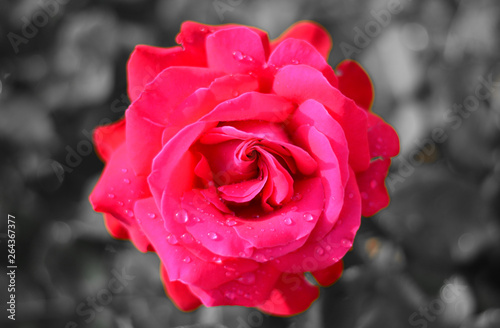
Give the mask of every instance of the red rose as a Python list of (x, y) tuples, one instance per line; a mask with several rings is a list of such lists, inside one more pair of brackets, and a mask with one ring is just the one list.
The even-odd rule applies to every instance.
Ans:
[(331, 45), (330, 37), (322, 28), (311, 22), (297, 23), (276, 40), (270, 41), (266, 33), (256, 28), (236, 25), (210, 26), (186, 21), (176, 39), (182, 46), (170, 48), (137, 46), (128, 63), (129, 95), (132, 101), (124, 120), (95, 130), (95, 141), (98, 152), (107, 165), (90, 198), (95, 210), (104, 213), (107, 226), (114, 237), (131, 239), (140, 251), (156, 251), (162, 262), (162, 276), (166, 291), (180, 309), (191, 310), (199, 306), (236, 305), (255, 307), (275, 315), (290, 315), (305, 311), (318, 296), (320, 290), (304, 278), (304, 272), (311, 272), (321, 286), (333, 283), (342, 273), (342, 258), (351, 247), (362, 215), (369, 216), (388, 205), (389, 199), (384, 183), (391, 160), (399, 151), (398, 138), (393, 129), (369, 110), (373, 97), (372, 85), (364, 70), (354, 61), (343, 61), (334, 72), (326, 61)]

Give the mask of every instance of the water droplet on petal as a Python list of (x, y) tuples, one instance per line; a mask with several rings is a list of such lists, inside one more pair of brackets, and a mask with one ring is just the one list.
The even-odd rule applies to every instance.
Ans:
[(340, 260), (336, 257), (333, 257), (332, 260), (333, 262), (337, 262)]
[(112, 199), (115, 198), (115, 195), (110, 193), (109, 195), (108, 193), (108, 197)]
[(131, 210), (125, 210), (125, 212), (129, 217), (133, 217), (134, 215), (133, 211)]
[(291, 206), (291, 211), (295, 211), (299, 208), (297, 206), (293, 206), (292, 208)]
[(127, 184), (130, 184), (130, 180), (126, 178), (122, 180), (124, 181), (123, 182)]
[(210, 239), (215, 240), (219, 239), (219, 236), (214, 232), (208, 232), (207, 234)]
[(350, 247), (352, 246), (352, 242), (350, 240), (346, 239), (342, 239), (341, 242), (341, 244), (345, 247)]
[(236, 296), (234, 292), (228, 291), (225, 292), (225, 297), (231, 300), (234, 300)]
[(275, 228), (270, 228), (270, 231), (273, 232), (275, 231)]
[(196, 217), (192, 217), (194, 218), (192, 219), (195, 223), (199, 223), (201, 221), (200, 218)]
[(308, 222), (310, 222), (314, 220), (314, 219), (313, 215), (309, 213), (305, 213), (304, 216), (304, 220)]
[(192, 243), (194, 239), (190, 233), (185, 233), (181, 236), (181, 240), (185, 243)]
[(190, 263), (191, 262), (191, 258), (188, 256), (186, 257), (182, 260), (186, 263)]
[(219, 257), (213, 257), (212, 261), (218, 264), (221, 264), (222, 263), (222, 259)]
[(123, 167), (121, 171), (124, 173), (127, 173), (128, 171), (128, 169), (124, 168)]
[(377, 186), (377, 182), (376, 180), (372, 180), (370, 183), (370, 187), (373, 189), (375, 189)]
[(289, 217), (288, 217), (284, 219), (284, 223), (287, 225), (291, 225), (293, 222), (291, 218)]
[(118, 205), (121, 206), (125, 205), (124, 204), (123, 202), (119, 201), (118, 200)]
[(182, 209), (175, 214), (175, 218), (177, 222), (182, 223), (187, 223), (188, 219), (189, 219), (188, 214), (184, 209)]
[(235, 51), (232, 53), (234, 57), (238, 60), (242, 60), (246, 57), (239, 51)]
[(324, 253), (324, 252), (323, 248), (322, 248), (318, 246), (316, 249), (317, 250), (315, 250), (318, 255), (323, 255)]
[(178, 241), (176, 237), (174, 236), (176, 235), (171, 234), (167, 236), (167, 240), (170, 244), (175, 245), (179, 242)]
[(233, 93), (233, 97), (238, 97), (239, 96), (239, 92), (238, 91), (234, 91)]
[(354, 196), (354, 194), (353, 193), (349, 193), (348, 196), (351, 200)]
[(226, 225), (232, 227), (230, 226), (234, 226), (238, 224), (237, 223), (235, 220), (231, 219), (227, 219), (226, 221)]
[(252, 272), (248, 272), (246, 273), (245, 273), (239, 278), (238, 279), (239, 282), (246, 285), (250, 285), (255, 283), (256, 277), (254, 273)]
[(293, 59), (291, 60), (292, 64), (299, 64), (299, 61), (297, 59)]
[(297, 193), (293, 196), (292, 196), (291, 200), (294, 201), (300, 201), (302, 198), (303, 197), (301, 193)]
[(154, 219), (156, 216), (156, 214), (154, 213), (148, 213), (148, 217), (152, 219)]
[(255, 260), (258, 262), (265, 262), (267, 260), (264, 255), (260, 254), (258, 254), (255, 256)]

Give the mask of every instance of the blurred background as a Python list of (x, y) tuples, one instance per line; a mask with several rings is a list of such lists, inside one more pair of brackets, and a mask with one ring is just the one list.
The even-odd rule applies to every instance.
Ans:
[[(325, 1), (291, 0), (0, 0), (0, 187), (1, 303), (6, 305), (7, 214), (16, 216), (16, 322), (8, 321), (5, 309), (0, 310), (0, 327), (245, 327), (338, 327), (441, 327), (474, 328), (500, 327), (500, 2), (492, 0), (347, 0)], [(89, 136), (94, 127), (120, 119), (129, 103), (126, 94), (126, 62), (136, 43), (172, 47), (181, 23), (187, 19), (209, 24), (238, 23), (256, 26), (267, 31), (273, 39), (293, 23), (305, 19), (317, 21), (331, 33), (335, 45), (328, 61), (334, 67), (345, 58), (358, 59), (374, 81), (376, 96), (373, 110), (393, 125), (401, 138), (402, 153), (394, 160), (387, 182), (393, 203), (374, 217), (364, 218), (352, 251), (345, 257), (345, 274), (333, 287), (321, 289), (321, 297), (306, 313), (290, 318), (274, 318), (252, 309), (236, 307), (204, 308), (185, 314), (176, 309), (164, 294), (159, 277), (159, 262), (155, 254), (141, 254), (130, 242), (112, 239), (104, 227), (101, 214), (93, 212), (87, 199), (103, 167), (91, 147)], [(122, 289), (109, 294), (109, 283), (120, 276)]]

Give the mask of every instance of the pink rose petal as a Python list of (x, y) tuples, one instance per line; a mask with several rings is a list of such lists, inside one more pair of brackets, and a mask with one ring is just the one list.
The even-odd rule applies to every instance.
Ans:
[(208, 67), (228, 73), (239, 73), (260, 72), (263, 68), (268, 56), (267, 38), (263, 38), (257, 33), (246, 27), (234, 27), (217, 31), (206, 38), (206, 46)]
[(273, 89), (277, 94), (286, 98), (300, 105), (308, 99), (313, 99), (324, 105), (328, 110), (334, 119), (340, 123), (344, 130), (349, 145), (350, 153), (350, 164), (355, 171), (361, 171), (365, 169), (369, 166), (369, 151), (367, 134), (365, 133), (367, 126), (367, 113), (356, 105), (352, 100), (346, 97), (333, 87), (329, 83), (321, 73), (313, 68), (305, 65), (289, 65), (280, 69), (276, 75), (274, 82)]
[(195, 56), (191, 52), (187, 52), (180, 47), (165, 48), (161, 48), (143, 45), (137, 45), (128, 62), (127, 69), (128, 93), (131, 101), (135, 101), (142, 92), (147, 84), (154, 80), (163, 70), (169, 67), (180, 66), (206, 66), (206, 62), (203, 57)]
[(323, 27), (316, 23), (309, 21), (302, 21), (296, 23), (289, 28), (276, 39), (271, 42), (271, 50), (273, 50), (282, 42), (290, 38), (302, 40), (306, 41), (317, 49), (320, 54), (326, 59), (332, 47), (332, 42), (331, 38), (329, 34)]
[(342, 260), (339, 261), (328, 267), (321, 270), (316, 271), (312, 272), (312, 274), (318, 283), (323, 287), (327, 287), (335, 283), (341, 276), (343, 272), (344, 265)]
[(319, 288), (309, 283), (302, 274), (283, 273), (278, 280), (268, 300), (263, 304), (257, 307), (261, 310), (270, 314), (280, 316), (286, 316), (295, 315), (308, 309), (311, 305), (319, 296)]
[(396, 156), (398, 154), (400, 149), (398, 136), (394, 129), (381, 118), (373, 113), (368, 113), (368, 131), (370, 154), (371, 158), (378, 157), (387, 158)]
[(171, 281), (166, 270), (162, 264), (160, 269), (161, 279), (166, 293), (170, 298), (175, 305), (182, 311), (192, 311), (199, 307), (202, 304), (198, 297), (197, 297), (192, 293), (187, 285), (179, 281)]
[(190, 286), (191, 291), (201, 300), (203, 304), (207, 306), (230, 305), (237, 305), (251, 307), (261, 304), (268, 299), (273, 288), (280, 274), (272, 265), (266, 264), (261, 264), (259, 268), (252, 272), (247, 272), (239, 278), (225, 283), (217, 288), (211, 290), (199, 288), (194, 286)]
[(355, 101), (358, 106), (368, 111), (371, 107), (374, 97), (374, 92), (371, 80), (365, 70), (355, 61), (347, 59), (341, 62), (336, 68), (339, 83), (337, 88), (346, 96)]
[(305, 64), (314, 68), (321, 72), (330, 83), (332, 86), (337, 87), (338, 83), (336, 75), (331, 67), (317, 50), (310, 44), (306, 41), (297, 39), (286, 39), (280, 43), (272, 53), (269, 58), (268, 65), (276, 67), (278, 69), (284, 66), (289, 65)]
[(361, 201), (354, 173), (352, 172), (346, 188), (346, 195), (343, 208), (335, 225), (327, 234), (320, 237), (315, 237), (315, 231), (313, 231), (304, 246), (297, 250), (272, 261), (278, 269), (287, 272), (293, 272), (297, 273), (321, 270), (330, 266), (339, 261), (347, 252), (351, 247), (356, 233), (360, 225), (361, 215)]
[(111, 124), (98, 127), (94, 130), (93, 134), (93, 138), (96, 150), (99, 156), (107, 163), (112, 154), (125, 140), (125, 120), (120, 120)]
[(290, 202), (285, 205), (280, 209), (272, 212), (263, 217), (256, 219), (236, 220), (239, 224), (234, 226), (234, 229), (241, 238), (250, 242), (252, 246), (259, 248), (271, 248), (277, 246), (284, 246), (309, 235), (315, 226), (322, 211), (324, 198), (323, 187), (320, 178), (314, 178), (296, 182), (294, 188), (295, 192), (301, 195), (301, 199), (296, 201)]
[(202, 118), (203, 121), (211, 122), (228, 121), (230, 122), (235, 121), (258, 120), (273, 122), (281, 122), (287, 118), (294, 110), (294, 105), (289, 101), (282, 97), (272, 94), (266, 94), (255, 92), (248, 92), (238, 97), (221, 103), (211, 112)]
[[(153, 199), (150, 198), (142, 200), (136, 204), (136, 210), (142, 228), (144, 232), (148, 237), (158, 254), (169, 276), (170, 280), (177, 280), (187, 284), (209, 289), (215, 288), (229, 281), (236, 279), (246, 272), (254, 271), (258, 268), (258, 264), (252, 260), (233, 258), (222, 258), (217, 261), (208, 261), (198, 256), (196, 250), (190, 250), (181, 243), (182, 237), (175, 237), (174, 242), (169, 231), (165, 229), (165, 225)], [(150, 217), (154, 214), (154, 218)]]
[(362, 206), (362, 216), (371, 216), (383, 208), (387, 207), (390, 200), (385, 184), (385, 179), (387, 175), (391, 161), (390, 159), (378, 159), (371, 162), (369, 169), (360, 173), (357, 173), (356, 177), (361, 194)]

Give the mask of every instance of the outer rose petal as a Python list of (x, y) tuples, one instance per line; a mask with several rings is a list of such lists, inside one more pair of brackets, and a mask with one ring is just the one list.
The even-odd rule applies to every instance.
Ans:
[(128, 229), (118, 220), (111, 215), (109, 214), (104, 213), (104, 222), (106, 227), (108, 231), (114, 238), (128, 240), (129, 238)]
[(324, 269), (312, 272), (312, 274), (316, 280), (321, 286), (326, 287), (331, 285), (337, 281), (341, 276), (344, 268), (343, 261), (339, 259), (339, 261), (332, 265)]
[(268, 65), (274, 66), (278, 69), (286, 65), (303, 64), (310, 66), (321, 72), (325, 77), (334, 87), (338, 87), (338, 80), (332, 68), (315, 48), (307, 42), (303, 40), (291, 39), (286, 39), (280, 43), (272, 53), (268, 61)]
[(315, 69), (305, 65), (291, 65), (281, 68), (276, 74), (273, 86), (273, 90), (279, 95), (284, 97), (298, 104), (302, 103), (309, 99), (313, 99), (324, 105), (329, 111), (333, 118), (337, 120), (343, 127), (349, 146), (350, 153), (349, 156), (350, 163), (354, 171), (361, 171), (366, 169), (369, 165), (369, 151), (367, 134), (364, 132), (367, 128), (367, 115), (365, 111), (360, 108), (350, 99), (346, 97), (330, 84), (320, 72)]
[(383, 208), (388, 206), (390, 199), (385, 185), (385, 181), (391, 161), (390, 159), (379, 159), (373, 161), (370, 165), (369, 169), (356, 175), (360, 192), (361, 192), (362, 206), (362, 216), (371, 216)]
[[(206, 88), (200, 88), (188, 97), (177, 107), (175, 115), (170, 123), (172, 125), (181, 127), (194, 122), (210, 112), (220, 103), (251, 91), (255, 91), (259, 88), (257, 79), (248, 75), (237, 74), (227, 75), (217, 78)], [(173, 129), (167, 132), (171, 133), (177, 132), (180, 128), (177, 131)], [(168, 138), (164, 138), (165, 142), (169, 140), (170, 135)]]
[(350, 177), (346, 189), (346, 196), (344, 199), (344, 204), (338, 220), (333, 229), (323, 236), (317, 236), (314, 230), (304, 246), (297, 250), (272, 261), (277, 268), (285, 272), (301, 273), (303, 272), (320, 270), (331, 266), (344, 256), (351, 247), (355, 236), (361, 221), (361, 201), (354, 173), (351, 171)]
[(126, 224), (130, 224), (134, 222), (133, 208), (134, 204), (138, 199), (145, 198), (150, 196), (149, 189), (145, 177), (136, 176), (133, 172), (127, 159), (125, 145), (122, 145), (114, 152), (106, 166), (100, 179), (90, 196), (90, 201), (96, 211), (108, 213)]
[[(220, 258), (216, 262), (208, 261), (203, 258), (203, 254), (198, 254), (197, 250), (188, 248), (189, 244), (181, 244), (182, 239), (180, 235), (174, 239), (167, 229), (165, 231), (165, 225), (153, 199), (149, 198), (137, 202), (135, 209), (141, 226), (157, 252), (171, 280), (178, 280), (190, 286), (195, 286), (206, 289), (213, 289), (223, 284), (238, 278), (244, 273), (253, 271), (257, 269), (259, 265), (255, 262), (247, 259), (229, 258)], [(197, 243), (193, 240), (192, 243), (195, 248)]]
[(337, 75), (339, 83), (338, 86), (339, 90), (346, 96), (355, 101), (357, 105), (366, 110), (370, 109), (373, 102), (374, 96), (373, 83), (372, 85), (371, 80), (365, 70), (355, 61), (347, 59), (341, 62), (336, 68)]
[(277, 282), (268, 300), (262, 305), (258, 307), (261, 310), (277, 316), (286, 316), (298, 314), (308, 309), (313, 302), (319, 297), (319, 288), (310, 284), (304, 277), (303, 274), (299, 274), (283, 273)]
[(208, 87), (217, 77), (221, 77), (224, 73), (212, 69), (196, 67), (171, 67), (164, 70), (150, 83), (146, 87), (138, 100), (132, 103), (129, 110), (137, 110), (145, 117), (156, 123), (164, 125), (168, 125), (172, 117), (176, 116), (176, 109), (184, 100), (198, 89)]
[[(193, 190), (183, 194), (183, 199), (180, 206), (190, 218), (196, 217), (200, 219), (200, 222), (185, 225), (185, 229), (192, 234), (195, 239), (200, 241), (203, 246), (215, 254), (228, 257), (240, 257), (240, 253), (247, 253), (251, 248), (251, 244), (247, 241), (239, 237), (235, 232), (233, 227), (225, 225), (227, 217), (214, 206), (203, 201), (204, 197), (199, 190)], [(172, 212), (166, 213), (165, 216), (169, 215), (173, 218), (175, 214), (175, 208)], [(163, 209), (164, 213), (169, 210)]]
[(324, 58), (328, 58), (328, 55), (332, 47), (332, 42), (331, 38), (329, 34), (323, 27), (316, 23), (308, 21), (303, 21), (295, 24), (288, 29), (281, 35), (276, 39), (271, 42), (271, 50), (273, 50), (284, 40), (289, 38), (293, 38), (302, 40), (306, 41), (315, 47)]
[(136, 201), (142, 198), (150, 196), (149, 189), (145, 178), (136, 176), (128, 163), (124, 144), (114, 152), (106, 166), (100, 179), (89, 198), (90, 201), (95, 211), (106, 213), (121, 221), (128, 229), (129, 235), (141, 251), (146, 251), (149, 244), (147, 240), (143, 238), (142, 231), (138, 226), (134, 216), (133, 208)]
[(207, 37), (217, 31), (227, 29), (238, 27), (244, 27), (249, 29), (258, 34), (261, 39), (264, 46), (265, 53), (269, 54), (268, 37), (266, 32), (256, 28), (247, 26), (234, 24), (216, 25), (206, 25), (191, 21), (186, 21), (181, 26), (180, 32), (176, 38), (176, 42), (182, 45), (187, 50), (194, 53), (199, 57), (205, 59), (206, 57), (206, 41)]
[(200, 298), (204, 305), (208, 306), (231, 305), (238, 305), (252, 307), (261, 304), (268, 299), (277, 279), (281, 273), (268, 263), (260, 264), (258, 269), (252, 272), (247, 272), (239, 278), (220, 285), (218, 288), (209, 290), (199, 288), (195, 286), (190, 286), (191, 291)]
[(126, 120), (127, 122), (126, 127), (128, 138), (126, 145), (129, 158), (135, 172), (140, 175), (146, 175), (150, 173), (152, 160), (161, 149), (162, 143), (161, 143), (163, 132), (165, 127), (146, 118), (138, 111), (130, 108), (125, 114)]
[(228, 73), (244, 73), (261, 71), (267, 59), (268, 55), (266, 52), (267, 39), (262, 39), (258, 34), (246, 27), (236, 27), (218, 31), (207, 37), (206, 41), (207, 57), (208, 67)]
[(198, 56), (191, 52), (186, 51), (181, 47), (161, 48), (143, 45), (137, 45), (128, 62), (127, 67), (128, 93), (131, 101), (134, 101), (140, 94), (148, 83), (154, 80), (158, 74), (166, 68), (173, 66), (206, 66), (206, 61), (204, 56)]
[(131, 163), (136, 173), (143, 175), (150, 173), (152, 159), (161, 150), (161, 139), (163, 128), (171, 123), (177, 115), (176, 109), (187, 97), (200, 88), (209, 86), (214, 79), (223, 74), (206, 68), (190, 67), (172, 67), (164, 70), (152, 82), (148, 84), (139, 98), (131, 104), (126, 113), (127, 149)]
[(261, 120), (271, 122), (282, 122), (293, 112), (294, 106), (291, 102), (282, 97), (272, 94), (266, 94), (255, 92), (248, 92), (236, 98), (224, 102), (219, 105), (211, 112), (202, 118), (202, 121), (212, 122), (229, 121)]
[(161, 279), (165, 289), (166, 293), (178, 308), (183, 311), (190, 311), (194, 310), (200, 306), (201, 302), (198, 297), (192, 294), (190, 290), (187, 285), (179, 281), (170, 281), (168, 274), (163, 265), (161, 265), (160, 268)]
[(400, 148), (398, 136), (394, 129), (381, 118), (373, 113), (368, 113), (368, 131), (370, 154), (371, 158), (378, 157), (387, 158), (396, 156), (399, 152)]
[(125, 120), (122, 119), (114, 123), (107, 125), (98, 127), (94, 130), (93, 134), (93, 138), (97, 153), (102, 158), (104, 162), (108, 162), (112, 154), (125, 140)]

